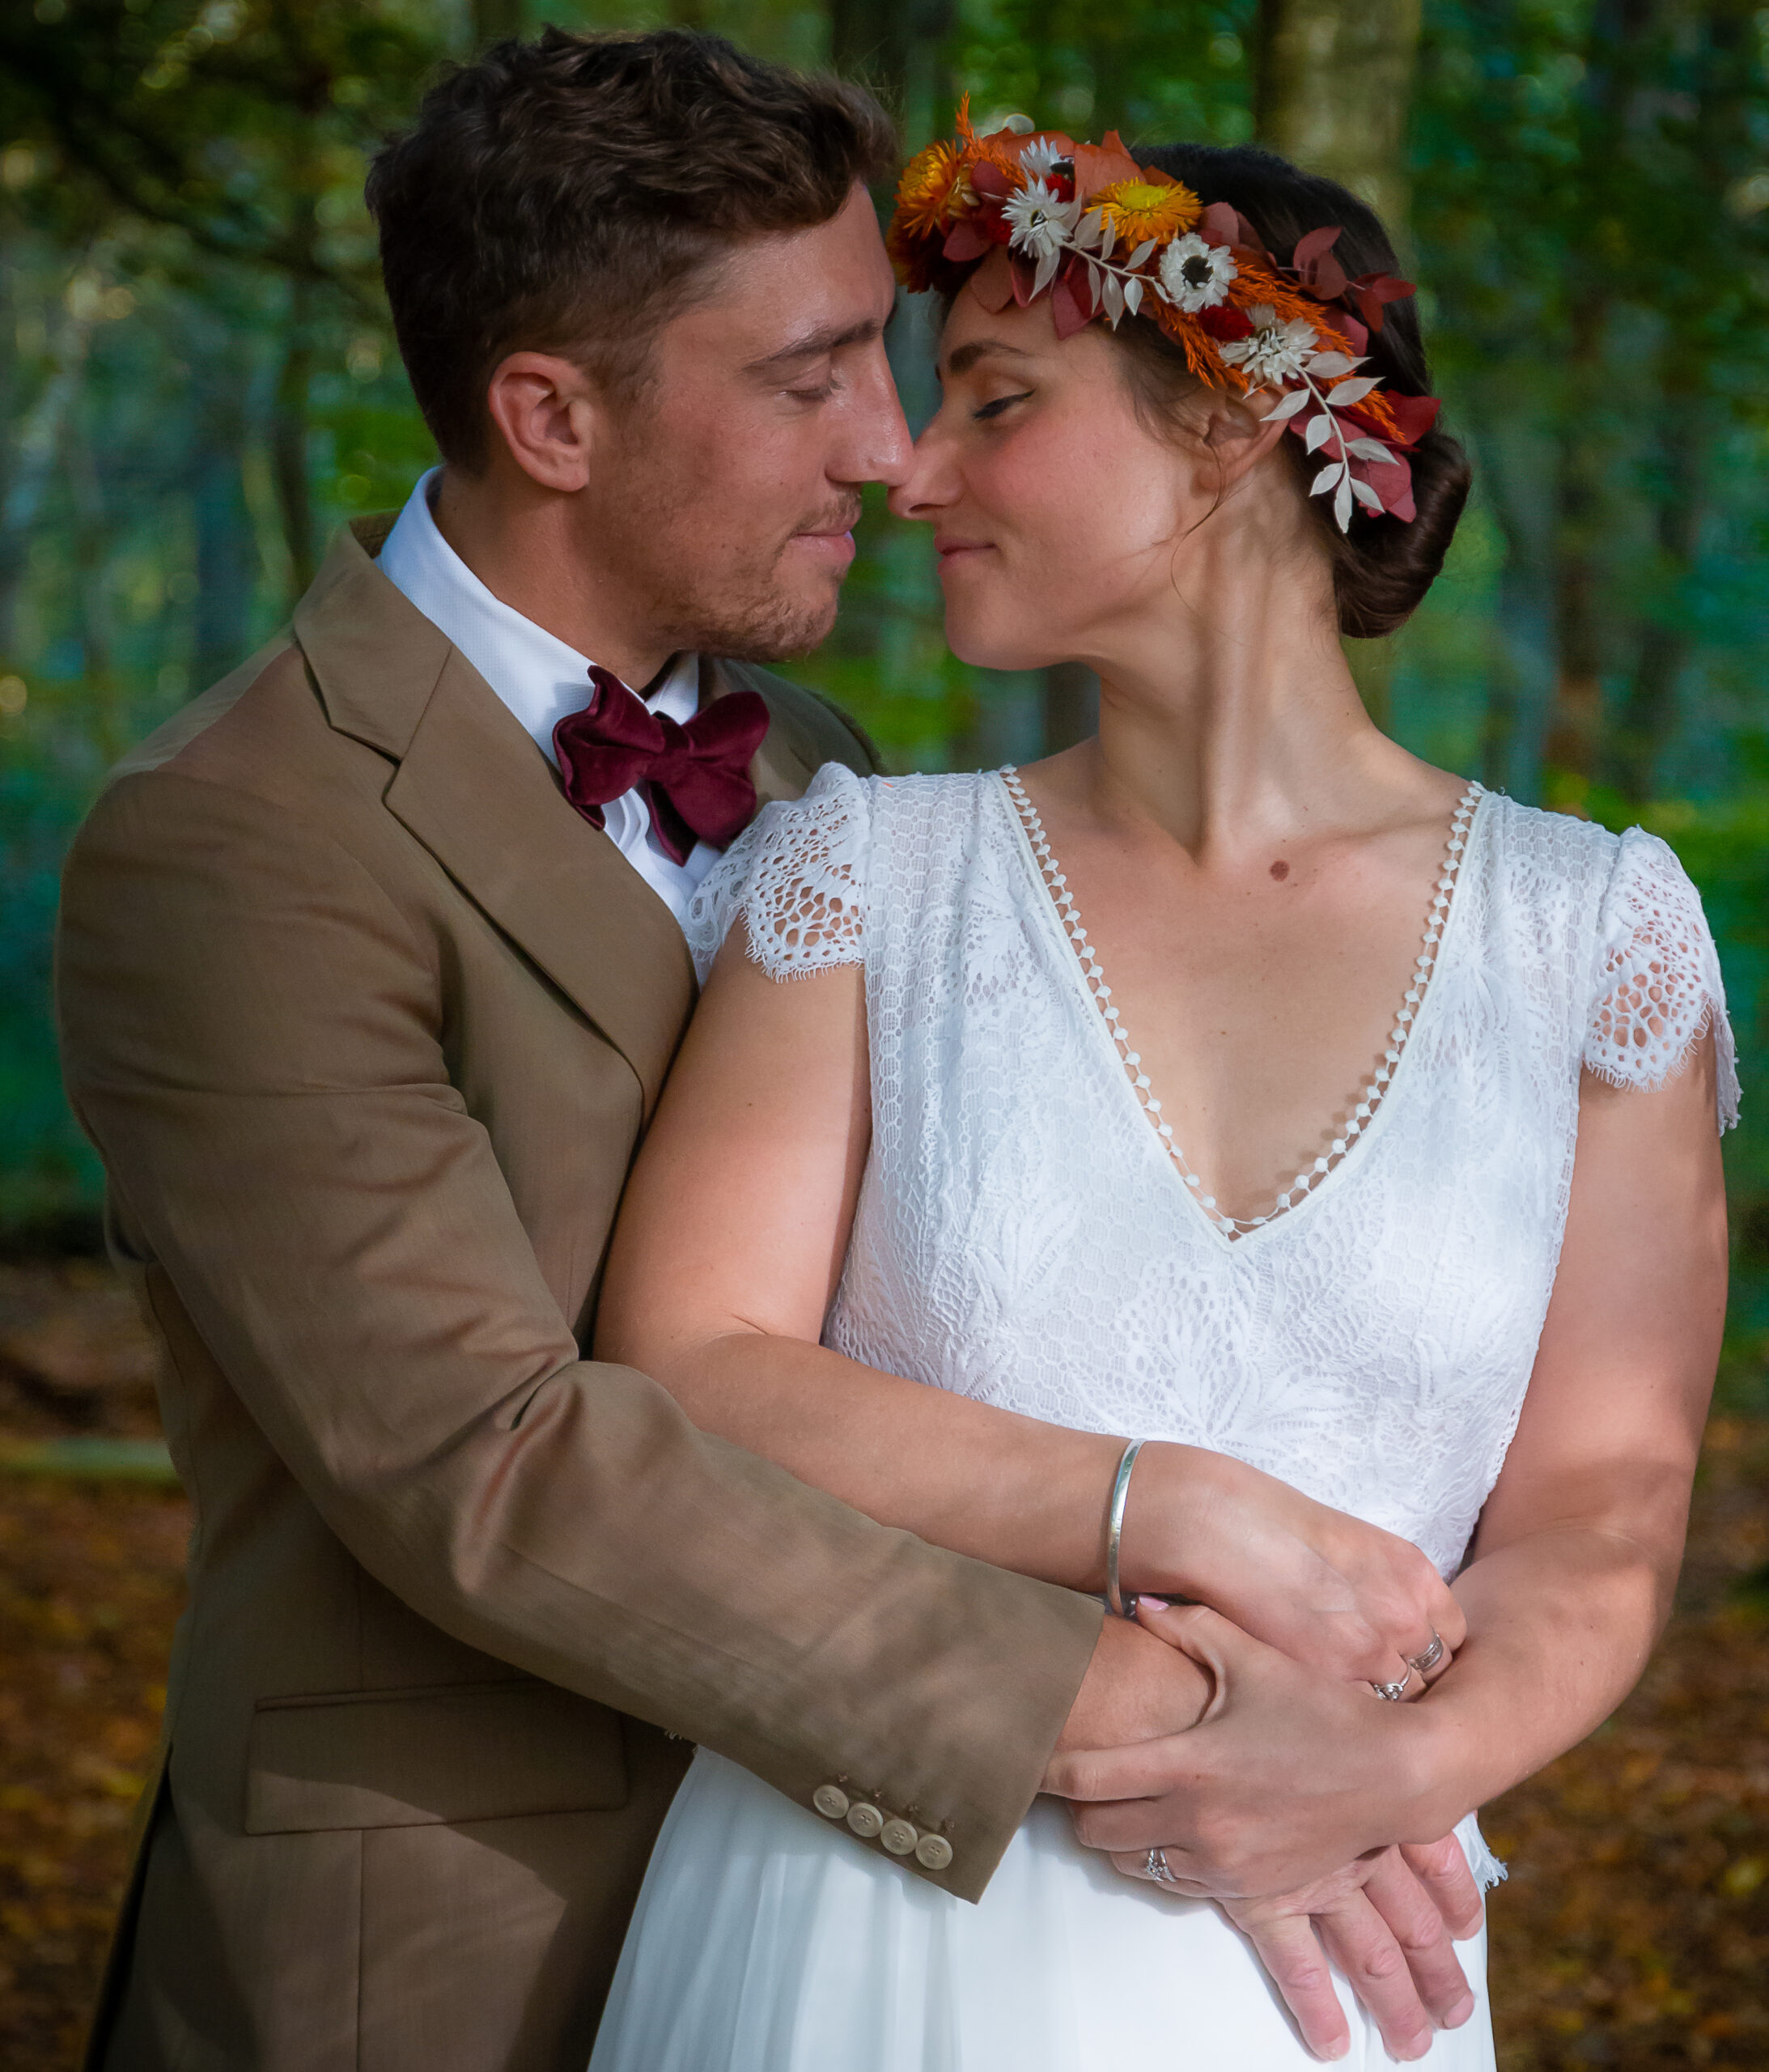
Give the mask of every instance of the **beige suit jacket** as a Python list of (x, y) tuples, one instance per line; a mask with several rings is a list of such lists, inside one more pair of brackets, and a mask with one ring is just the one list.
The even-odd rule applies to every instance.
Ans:
[[(168, 1700), (168, 1753), (95, 2030), (91, 2061), (123, 2072), (248, 2067), (291, 2072), (580, 2072), (647, 1855), (693, 1742), (721, 1751), (804, 1806), (831, 1782), (948, 1840), (949, 1866), (901, 1870), (974, 1899), (1028, 1806), (1098, 1635), (1097, 1605), (887, 1531), (756, 1457), (698, 1433), (646, 1376), (582, 1357), (616, 1204), (695, 994), (678, 925), (609, 840), (571, 809), (547, 761), (470, 665), (374, 567), (384, 520), (341, 536), (283, 641), (200, 698), (121, 767), (78, 837), (66, 870), (57, 986), (68, 1088), (108, 1172), (110, 1225), (166, 1338), (165, 1424), (197, 1520)], [(750, 685), (774, 714), (754, 773), (762, 799), (797, 794), (823, 760), (867, 766), (865, 745), (819, 700), (762, 672), (713, 664), (705, 692)]]

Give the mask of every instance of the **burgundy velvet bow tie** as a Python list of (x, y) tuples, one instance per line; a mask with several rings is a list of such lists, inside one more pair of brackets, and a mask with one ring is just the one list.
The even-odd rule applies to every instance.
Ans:
[(660, 847), (678, 864), (685, 863), (698, 839), (722, 848), (735, 838), (756, 812), (757, 795), (747, 769), (768, 729), (770, 716), (765, 700), (756, 692), (739, 690), (720, 697), (683, 725), (650, 707), (612, 673), (592, 664), (588, 672), (595, 690), (588, 706), (557, 723), (553, 737), (567, 799), (597, 828), (605, 826), (604, 807), (630, 789), (638, 788), (648, 803)]

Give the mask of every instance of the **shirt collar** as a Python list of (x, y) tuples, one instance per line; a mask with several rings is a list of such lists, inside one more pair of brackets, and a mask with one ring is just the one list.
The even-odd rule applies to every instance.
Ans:
[[(388, 578), (465, 656), (550, 760), (556, 761), (551, 736), (558, 721), (589, 702), (588, 659), (494, 596), (452, 549), (435, 524), (429, 501), (442, 469), (430, 469), (418, 482), (380, 550), (376, 565)], [(698, 709), (698, 656), (685, 652), (677, 656), (645, 699), (650, 708), (685, 724)]]

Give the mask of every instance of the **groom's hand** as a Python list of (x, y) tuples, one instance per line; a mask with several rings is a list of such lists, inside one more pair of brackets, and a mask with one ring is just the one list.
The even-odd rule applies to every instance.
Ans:
[(1224, 1913), (1248, 1936), (1293, 2015), (1306, 2044), (1320, 2058), (1338, 2060), (1350, 2046), (1349, 2028), (1329, 1969), (1330, 1959), (1377, 2023), (1389, 2053), (1410, 2062), (1429, 2050), (1435, 2029), (1458, 2027), (1471, 2016), (1476, 2004), (1452, 1942), (1475, 1934), (1482, 1923), (1482, 1903), (1459, 1843), (1453, 1835), (1430, 1846), (1381, 1849), (1295, 1893), (1274, 1899), (1222, 1903)]
[[(1067, 1773), (1078, 1751), (1116, 1751), (1181, 1733), (1196, 1724), (1209, 1704), (1211, 1686), (1208, 1673), (1186, 1654), (1131, 1621), (1108, 1615), (1046, 1773), (1044, 1790), (1061, 1793), (1065, 1787), (1054, 1780)], [(1094, 1759), (1110, 1763), (1110, 1753)]]

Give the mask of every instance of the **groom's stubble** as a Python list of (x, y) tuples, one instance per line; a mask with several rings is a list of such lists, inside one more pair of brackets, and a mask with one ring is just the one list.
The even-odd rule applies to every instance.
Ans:
[(582, 523), (575, 529), (587, 570), (647, 624), (655, 647), (766, 663), (804, 652), (826, 639), (834, 623), (866, 481), (893, 481), (907, 464), (909, 437), (882, 342), (893, 297), (891, 276), (867, 193), (859, 188), (838, 217), (814, 228), (753, 240), (735, 252), (691, 306), (660, 330), (645, 378), (608, 411), (608, 436), (581, 497)]

